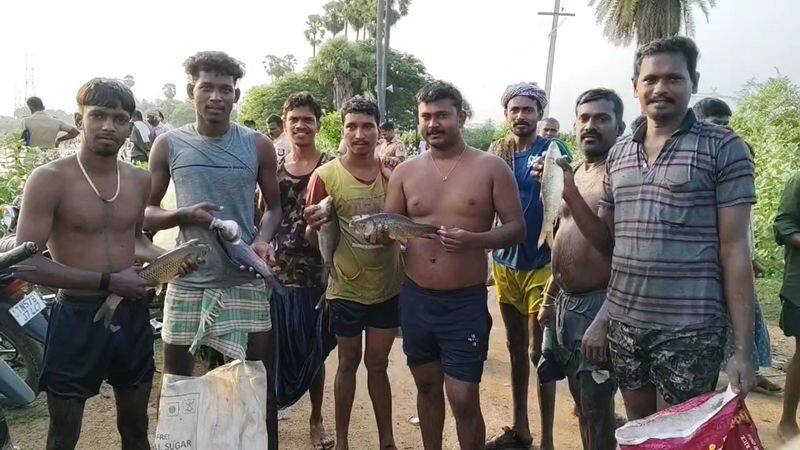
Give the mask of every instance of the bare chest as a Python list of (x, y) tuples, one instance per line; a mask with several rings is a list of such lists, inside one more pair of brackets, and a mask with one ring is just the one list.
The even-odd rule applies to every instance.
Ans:
[[(407, 211), (411, 217), (481, 219), (493, 214), (494, 209), (492, 195), (492, 181), (489, 175), (481, 172), (470, 165), (462, 166), (448, 176), (446, 181), (442, 180), (443, 176), (430, 164), (419, 168), (403, 187), (407, 203)], [(443, 225), (457, 225), (441, 223)]]
[(107, 232), (118, 233), (134, 232), (137, 222), (142, 218), (144, 207), (144, 194), (130, 189), (126, 190), (124, 184), (120, 189), (119, 196), (112, 202), (106, 202), (100, 199), (88, 185), (84, 183), (76, 182), (67, 187), (56, 210), (53, 227), (63, 232), (88, 235)]

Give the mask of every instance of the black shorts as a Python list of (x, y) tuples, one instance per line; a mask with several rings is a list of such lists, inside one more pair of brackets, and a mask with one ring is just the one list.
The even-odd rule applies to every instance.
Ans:
[(95, 314), (107, 296), (80, 297), (68, 296), (60, 292), (51, 314), (48, 329), (43, 371), (40, 381), (40, 389), (64, 397), (87, 399), (97, 394), (104, 379), (114, 387), (135, 387), (144, 383), (151, 383), (155, 369), (153, 349), (154, 339), (146, 301), (123, 300), (117, 308), (112, 321), (112, 326), (107, 329), (102, 321), (94, 322)]
[(340, 299), (329, 300), (331, 321), (331, 325), (334, 335), (344, 337), (357, 337), (367, 328), (390, 329), (399, 327), (398, 306), (398, 298), (395, 296), (383, 302), (375, 304), (366, 304)]
[(790, 337), (800, 337), (800, 307), (791, 302), (791, 301), (781, 297), (782, 307), (779, 321), (779, 325), (785, 336)]
[(492, 322), (487, 303), (487, 291), (484, 284), (448, 291), (442, 291), (423, 288), (407, 278), (400, 295), (400, 319), (403, 338), (403, 347), (409, 367), (437, 361), (441, 363), (444, 373), (457, 380), (475, 383), (480, 382), (488, 350), (488, 340)]

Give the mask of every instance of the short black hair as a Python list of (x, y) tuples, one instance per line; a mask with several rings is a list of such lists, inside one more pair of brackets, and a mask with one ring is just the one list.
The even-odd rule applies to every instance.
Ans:
[(458, 112), (463, 111), (464, 100), (460, 91), (451, 83), (439, 80), (435, 80), (428, 83), (421, 88), (416, 97), (417, 103), (428, 103), (448, 99), (452, 101)]
[(266, 122), (268, 125), (273, 124), (275, 124), (282, 127), (283, 125), (283, 121), (281, 117), (276, 114), (272, 114), (267, 118)]
[(200, 71), (212, 72), (233, 77), (234, 84), (244, 76), (244, 64), (225, 53), (220, 51), (202, 51), (186, 59), (183, 64), (185, 69), (185, 73), (188, 75), (190, 84), (192, 84), (198, 79)]
[(720, 99), (716, 98), (709, 98), (711, 97), (702, 99), (695, 103), (692, 108), (695, 115), (699, 120), (703, 120), (708, 117), (712, 117), (732, 116), (732, 111), (727, 103)]
[(394, 124), (392, 122), (388, 121), (387, 121), (380, 125), (380, 129), (384, 131), (393, 131), (395, 128)]
[(81, 86), (76, 96), (76, 100), (80, 110), (86, 106), (96, 106), (112, 108), (120, 108), (124, 110), (133, 117), (135, 109), (135, 99), (133, 94), (129, 88), (121, 82), (117, 80), (104, 78), (94, 78)]
[(578, 96), (575, 107), (576, 114), (579, 106), (591, 102), (601, 100), (607, 100), (613, 104), (613, 109), (615, 114), (615, 118), (618, 124), (623, 122), (623, 118), (624, 108), (623, 103), (619, 95), (614, 90), (603, 88), (596, 88), (594, 89), (589, 89)]
[(139, 110), (135, 110), (133, 114), (133, 119), (139, 121), (143, 120), (143, 116), (141, 111)]
[(687, 37), (681, 36), (674, 36), (653, 41), (638, 48), (635, 54), (634, 65), (634, 78), (638, 79), (642, 62), (645, 57), (668, 53), (669, 54), (681, 54), (685, 59), (690, 78), (694, 86), (698, 85), (697, 63), (699, 52), (698, 48), (693, 40)]
[(341, 113), (342, 121), (344, 122), (346, 115), (352, 113), (364, 114), (365, 115), (372, 116), (375, 121), (376, 125), (380, 123), (381, 118), (379, 109), (376, 103), (361, 96), (354, 96), (346, 101), (341, 108)]
[(284, 116), (289, 112), (300, 107), (307, 107), (311, 109), (318, 121), (322, 115), (322, 109), (320, 105), (309, 92), (301, 92), (290, 95), (284, 103), (282, 112)]
[(38, 97), (34, 96), (27, 98), (26, 103), (31, 112), (41, 111), (45, 109), (42, 100)]
[(243, 125), (246, 127), (251, 128), (255, 128), (255, 121), (251, 119), (246, 119), (243, 121)]

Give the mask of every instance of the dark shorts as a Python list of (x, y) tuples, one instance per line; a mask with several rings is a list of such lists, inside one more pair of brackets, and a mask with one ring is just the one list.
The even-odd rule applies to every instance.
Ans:
[(785, 336), (790, 337), (800, 337), (800, 306), (796, 305), (790, 301), (781, 297), (782, 307), (780, 316), (779, 325)]
[(414, 366), (439, 361), (445, 374), (457, 380), (475, 383), (480, 382), (488, 350), (488, 343), (492, 320), (488, 310), (486, 288), (484, 284), (448, 291), (431, 290), (421, 287), (407, 278), (400, 295), (400, 319), (403, 337), (403, 349), (407, 357), (408, 366)]
[(278, 406), (282, 408), (292, 405), (300, 399), (311, 386), (320, 368), (324, 366), (325, 359), (336, 344), (335, 338), (331, 332), (329, 316), (326, 309), (316, 307), (325, 291), (325, 287), (302, 288), (298, 287), (287, 287), (286, 296), (273, 292), (270, 302), (272, 310), (272, 326), (275, 331), (277, 363), (277, 380), (276, 385)]
[(357, 337), (367, 328), (390, 329), (399, 327), (398, 304), (398, 298), (395, 296), (383, 302), (369, 305), (347, 300), (337, 299), (329, 300), (331, 319), (331, 325), (334, 335), (342, 337)]
[(654, 385), (658, 392), (668, 404), (675, 405), (694, 397), (715, 390), (723, 356), (726, 331), (724, 327), (683, 331), (670, 331), (638, 328), (612, 320), (609, 325), (608, 334), (610, 350), (619, 387), (624, 390), (636, 390), (648, 384)]
[(606, 298), (606, 291), (601, 291), (587, 294), (571, 295), (559, 290), (556, 300), (557, 316), (556, 330), (559, 344), (564, 350), (565, 361), (561, 361), (568, 376), (582, 372), (600, 370), (613, 371), (611, 363), (601, 364), (596, 364), (583, 358), (581, 351), (582, 338), (598, 313)]
[(145, 383), (151, 383), (155, 369), (153, 347), (154, 338), (146, 302), (140, 301), (123, 300), (119, 305), (112, 320), (112, 326), (107, 329), (102, 320), (94, 323), (94, 315), (107, 297), (73, 297), (59, 293), (50, 317), (45, 349), (44, 366), (40, 382), (40, 389), (62, 397), (87, 399), (97, 394), (104, 379), (115, 388), (135, 387)]

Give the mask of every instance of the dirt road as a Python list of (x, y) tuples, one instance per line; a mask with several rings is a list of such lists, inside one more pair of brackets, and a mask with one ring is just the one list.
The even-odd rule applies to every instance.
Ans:
[[(497, 304), (492, 291), (490, 306), (494, 321), (490, 342), (490, 351), (481, 388), (481, 402), (489, 435), (508, 423), (511, 413), (510, 370), (505, 342), (505, 333)], [(398, 339), (392, 350), (389, 367), (393, 393), (396, 442), (399, 449), (422, 449), (419, 427), (408, 422), (410, 418), (416, 416), (415, 388)], [(116, 432), (113, 397), (109, 387), (105, 385), (101, 394), (88, 402), (79, 449), (94, 450), (119, 449), (119, 438)], [(47, 411), (41, 396), (33, 406), (23, 410), (13, 411), (8, 414), (15, 444), (24, 450), (44, 448), (47, 426)], [(351, 449), (377, 449), (377, 434), (367, 391), (366, 373), (362, 366), (359, 372), (356, 398), (354, 403), (350, 435)], [(581, 449), (576, 419), (572, 415), (573, 404), (565, 382), (560, 382), (558, 386), (555, 425), (555, 444), (558, 449)], [(775, 429), (780, 412), (780, 398), (753, 393), (748, 399), (748, 405), (760, 431), (761, 439), (768, 449), (780, 448)], [(307, 397), (287, 411), (285, 420), (280, 421), (280, 442), (282, 448), (299, 449), (310, 449), (307, 424), (309, 406)], [(327, 364), (326, 398), (324, 407), (326, 424), (332, 432), (334, 422), (333, 405), (333, 375), (336, 369), (336, 355), (334, 350)], [(458, 449), (454, 422), (449, 412), (445, 424), (445, 449)], [(538, 436), (539, 428), (535, 395), (536, 391), (532, 385), (529, 409), (534, 433)], [(773, 347), (783, 353), (786, 342), (776, 338)], [(151, 418), (155, 415), (155, 393), (150, 408)], [(623, 413), (622, 400), (618, 397), (617, 409)], [(151, 436), (155, 430), (155, 423), (151, 423)], [(783, 378), (777, 378), (775, 382), (783, 383)]]

